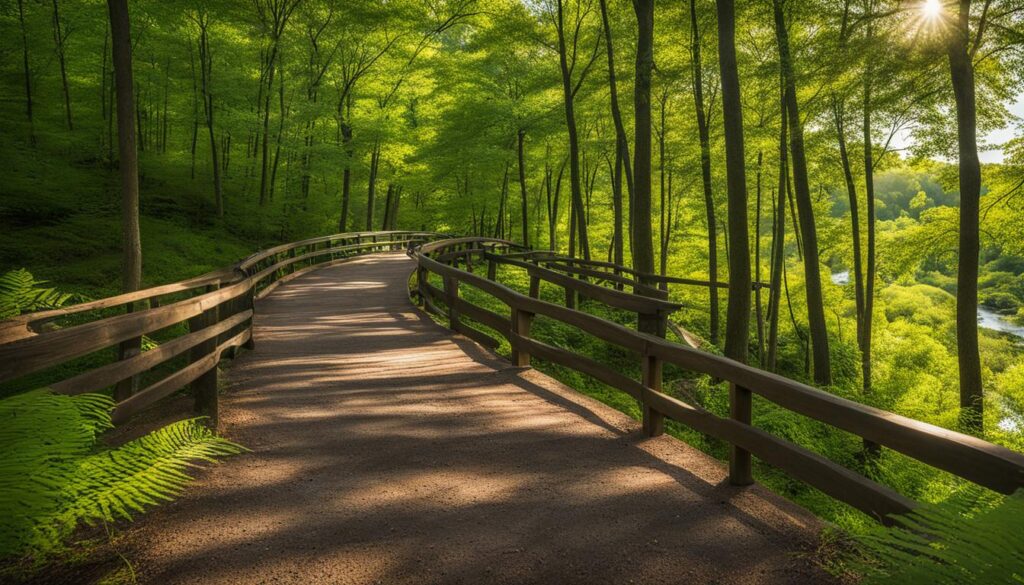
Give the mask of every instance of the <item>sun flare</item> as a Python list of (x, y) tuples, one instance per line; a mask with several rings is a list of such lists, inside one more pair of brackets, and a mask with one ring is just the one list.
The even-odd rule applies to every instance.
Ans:
[(925, 0), (922, 5), (921, 10), (926, 19), (934, 19), (939, 17), (944, 9), (940, 0)]

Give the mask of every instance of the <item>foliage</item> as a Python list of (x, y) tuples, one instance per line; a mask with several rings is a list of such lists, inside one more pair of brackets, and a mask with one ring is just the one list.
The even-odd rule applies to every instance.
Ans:
[(890, 528), (877, 528), (855, 538), (857, 555), (851, 558), (852, 565), (863, 572), (866, 584), (902, 584), (943, 585), (1013, 583), (1024, 583), (1024, 531), (1019, 530), (1024, 518), (1024, 490), (1019, 490), (1012, 496), (997, 497), (984, 493), (979, 489), (970, 489), (940, 504), (925, 505), (909, 514), (894, 518), (895, 525)]
[(214, 435), (199, 418), (179, 421), (111, 450), (98, 446), (99, 434), (112, 426), (110, 420), (111, 398), (98, 394), (61, 395), (45, 390), (35, 390), (0, 400), (0, 512), (5, 527), (0, 532), (0, 558), (26, 554), (43, 555), (59, 548), (65, 538), (79, 525), (130, 519), (132, 514), (174, 498), (192, 480), (186, 472), (198, 462), (213, 462), (217, 458), (240, 452), (244, 448)]
[(73, 295), (66, 293), (62, 293), (52, 288), (45, 288), (38, 286), (46, 282), (35, 279), (31, 273), (22, 268), (5, 273), (0, 276), (0, 320), (5, 319), (27, 312), (45, 309), (59, 308), (71, 299)]

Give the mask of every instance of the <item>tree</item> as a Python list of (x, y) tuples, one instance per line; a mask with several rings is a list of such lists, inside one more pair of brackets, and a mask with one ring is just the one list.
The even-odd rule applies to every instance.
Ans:
[(692, 62), (693, 92), (701, 155), (701, 176), (707, 227), (707, 236), (709, 287), (710, 340), (713, 345), (719, 345), (719, 316), (717, 231), (712, 181), (710, 137), (709, 123), (710, 111), (706, 111), (703, 89), (703, 65), (701, 55), (701, 37), (695, 0), (690, 0), (691, 64)]
[[(718, 42), (722, 92), (722, 105), (726, 154), (729, 242), (729, 295), (727, 309), (725, 354), (732, 359), (746, 363), (749, 335), (751, 275), (750, 268), (742, 102), (735, 45), (735, 7), (732, 0), (716, 0), (719, 38)], [(751, 484), (750, 453), (733, 445), (730, 458), (730, 481), (735, 485)], [(751, 416), (751, 402), (750, 391), (732, 384), (730, 390), (730, 409), (732, 418), (749, 423)]]
[[(956, 112), (960, 199), (959, 222), (959, 253), (957, 278), (956, 313), (961, 413), (962, 424), (972, 430), (981, 431), (983, 419), (983, 394), (977, 324), (979, 256), (980, 252), (979, 225), (981, 181), (981, 168), (978, 153), (974, 68), (972, 60), (982, 40), (983, 28), (978, 29), (972, 45), (969, 22), (972, 0), (959, 0), (947, 36), (947, 51)], [(992, 2), (985, 1), (985, 13)], [(985, 18), (983, 14), (980, 27), (984, 26)]]
[(638, 272), (651, 274), (655, 272), (651, 220), (652, 216), (651, 197), (652, 169), (651, 114), (651, 80), (654, 61), (654, 0), (635, 0), (634, 4), (638, 25), (634, 94), (634, 156), (633, 169), (634, 173), (633, 210), (630, 226), (633, 234), (632, 243), (633, 266)]
[(573, 22), (570, 37), (566, 32), (566, 18), (564, 4), (569, 0), (557, 0), (555, 23), (557, 38), (557, 49), (562, 82), (565, 115), (569, 146), (570, 198), (573, 221), (571, 226), (576, 232), (582, 257), (586, 259), (590, 259), (590, 247), (582, 194), (582, 181), (580, 169), (580, 149), (575, 107), (575, 99), (592, 66), (596, 59), (600, 48), (600, 38), (598, 37), (588, 60), (582, 67), (577, 79), (573, 79), (579, 61), (577, 51), (582, 38), (582, 28), (590, 11), (589, 3), (583, 5), (582, 0), (575, 0), (575, 9), (572, 14)]
[(779, 49), (780, 65), (785, 83), (786, 98), (793, 172), (793, 183), (803, 244), (803, 257), (808, 318), (812, 348), (814, 381), (822, 385), (832, 384), (829, 343), (824, 314), (817, 233), (810, 191), (802, 123), (797, 99), (795, 73), (790, 49), (788, 31), (783, 10), (784, 0), (772, 0), (776, 35)]

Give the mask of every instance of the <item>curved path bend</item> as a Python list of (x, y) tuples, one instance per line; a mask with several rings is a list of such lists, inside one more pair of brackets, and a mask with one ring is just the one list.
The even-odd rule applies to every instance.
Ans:
[(815, 583), (829, 580), (809, 559), (821, 526), (810, 514), (759, 487), (730, 488), (722, 464), (670, 437), (643, 438), (636, 421), (537, 372), (514, 367), (425, 318), (408, 300), (406, 284), (414, 263), (403, 254), (386, 253), (319, 270), (284, 284), (257, 307), (256, 349), (241, 356), (231, 368), (222, 407), (224, 433), (253, 451), (230, 459), (202, 476), (181, 500), (150, 512), (128, 535), (131, 558), (141, 583), (336, 583), (593, 584), (608, 583)]

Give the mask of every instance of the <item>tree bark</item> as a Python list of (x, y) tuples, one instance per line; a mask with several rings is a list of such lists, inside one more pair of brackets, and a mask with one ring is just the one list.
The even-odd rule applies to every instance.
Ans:
[[(725, 356), (746, 363), (749, 336), (751, 276), (750, 267), (742, 103), (735, 46), (735, 8), (733, 0), (717, 0), (719, 58), (721, 74), (722, 98), (726, 159), (728, 206), (729, 276), (729, 293), (727, 309)], [(733, 445), (730, 457), (730, 482), (734, 485), (747, 485), (753, 482), (750, 453)], [(731, 383), (730, 388), (730, 418), (746, 424), (751, 423), (751, 393), (746, 389)]]
[(652, 215), (651, 188), (652, 178), (652, 150), (651, 127), (652, 123), (651, 84), (653, 64), (654, 16), (654, 0), (634, 0), (634, 7), (638, 23), (637, 49), (635, 66), (634, 107), (635, 124), (634, 133), (634, 172), (633, 215), (631, 219), (633, 265), (636, 270), (643, 273), (653, 274), (655, 270), (651, 223)]
[(787, 113), (790, 129), (790, 146), (793, 168), (793, 177), (799, 222), (803, 239), (803, 257), (808, 315), (813, 361), (814, 381), (821, 385), (830, 385), (832, 381), (829, 346), (823, 303), (819, 258), (813, 207), (810, 192), (802, 126), (797, 102), (795, 78), (790, 51), (788, 35), (782, 7), (782, 0), (773, 0), (775, 27), (786, 90)]
[(29, 132), (30, 144), (34, 146), (36, 142), (34, 131), (33, 108), (33, 102), (31, 82), (31, 73), (29, 57), (29, 47), (28, 45), (24, 11), (24, 0), (18, 0), (19, 21), (22, 40), (23, 71), (26, 102), (26, 114), (29, 125)]
[(956, 109), (958, 145), (960, 201), (959, 230), (959, 251), (956, 306), (956, 324), (958, 351), (961, 415), (961, 424), (965, 429), (979, 433), (983, 431), (983, 394), (977, 324), (979, 256), (980, 251), (979, 218), (981, 171), (978, 153), (974, 69), (969, 50), (969, 24), (970, 0), (959, 0), (955, 25), (948, 34), (948, 56)]
[(210, 52), (208, 36), (208, 21), (205, 13), (199, 16), (200, 38), (201, 85), (206, 123), (210, 143), (216, 211), (218, 217), (224, 217), (224, 204), (220, 164), (218, 156), (218, 147), (214, 129), (214, 110), (212, 88), (212, 56)]
[(629, 146), (617, 96), (617, 81), (615, 69), (614, 49), (607, 11), (607, 0), (600, 0), (600, 7), (605, 40), (609, 77), (610, 107), (616, 134), (616, 164), (612, 182), (614, 215), (614, 263), (624, 265), (624, 237), (623, 198), (622, 183), (624, 174), (629, 200), (633, 201), (634, 184), (630, 162)]
[(717, 230), (713, 192), (711, 165), (710, 136), (704, 103), (700, 32), (698, 24), (695, 0), (690, 0), (691, 50), (691, 59), (693, 70), (694, 98), (701, 155), (701, 173), (708, 237), (708, 253), (710, 334), (710, 342), (714, 345), (719, 345), (720, 317), (718, 282), (718, 269)]
[(517, 134), (518, 175), (521, 193), (521, 212), (522, 244), (528, 248), (530, 247), (529, 232), (528, 207), (528, 201), (524, 155), (524, 144), (526, 132), (525, 129), (519, 129)]
[(571, 216), (576, 223), (573, 228), (578, 229), (579, 244), (584, 257), (589, 260), (589, 242), (583, 209), (582, 192), (580, 172), (578, 131), (575, 117), (574, 90), (568, 62), (564, 22), (564, 9), (562, 0), (558, 0), (556, 25), (558, 40), (558, 48), (564, 99), (564, 104), (569, 143), (570, 188), (571, 192), (571, 204), (574, 211)]
[(55, 46), (59, 64), (65, 108), (66, 122), (68, 130), (73, 130), (72, 109), (66, 65), (65, 46), (65, 38), (61, 24), (58, 0), (52, 0), (52, 23)]
[(766, 367), (771, 371), (777, 371), (777, 357), (779, 314), (781, 303), (782, 274), (784, 270), (785, 252), (786, 195), (788, 191), (789, 175), (787, 149), (788, 140), (784, 83), (780, 96), (780, 132), (778, 150), (779, 160), (778, 181), (773, 228), (772, 263), (768, 315), (769, 324)]

